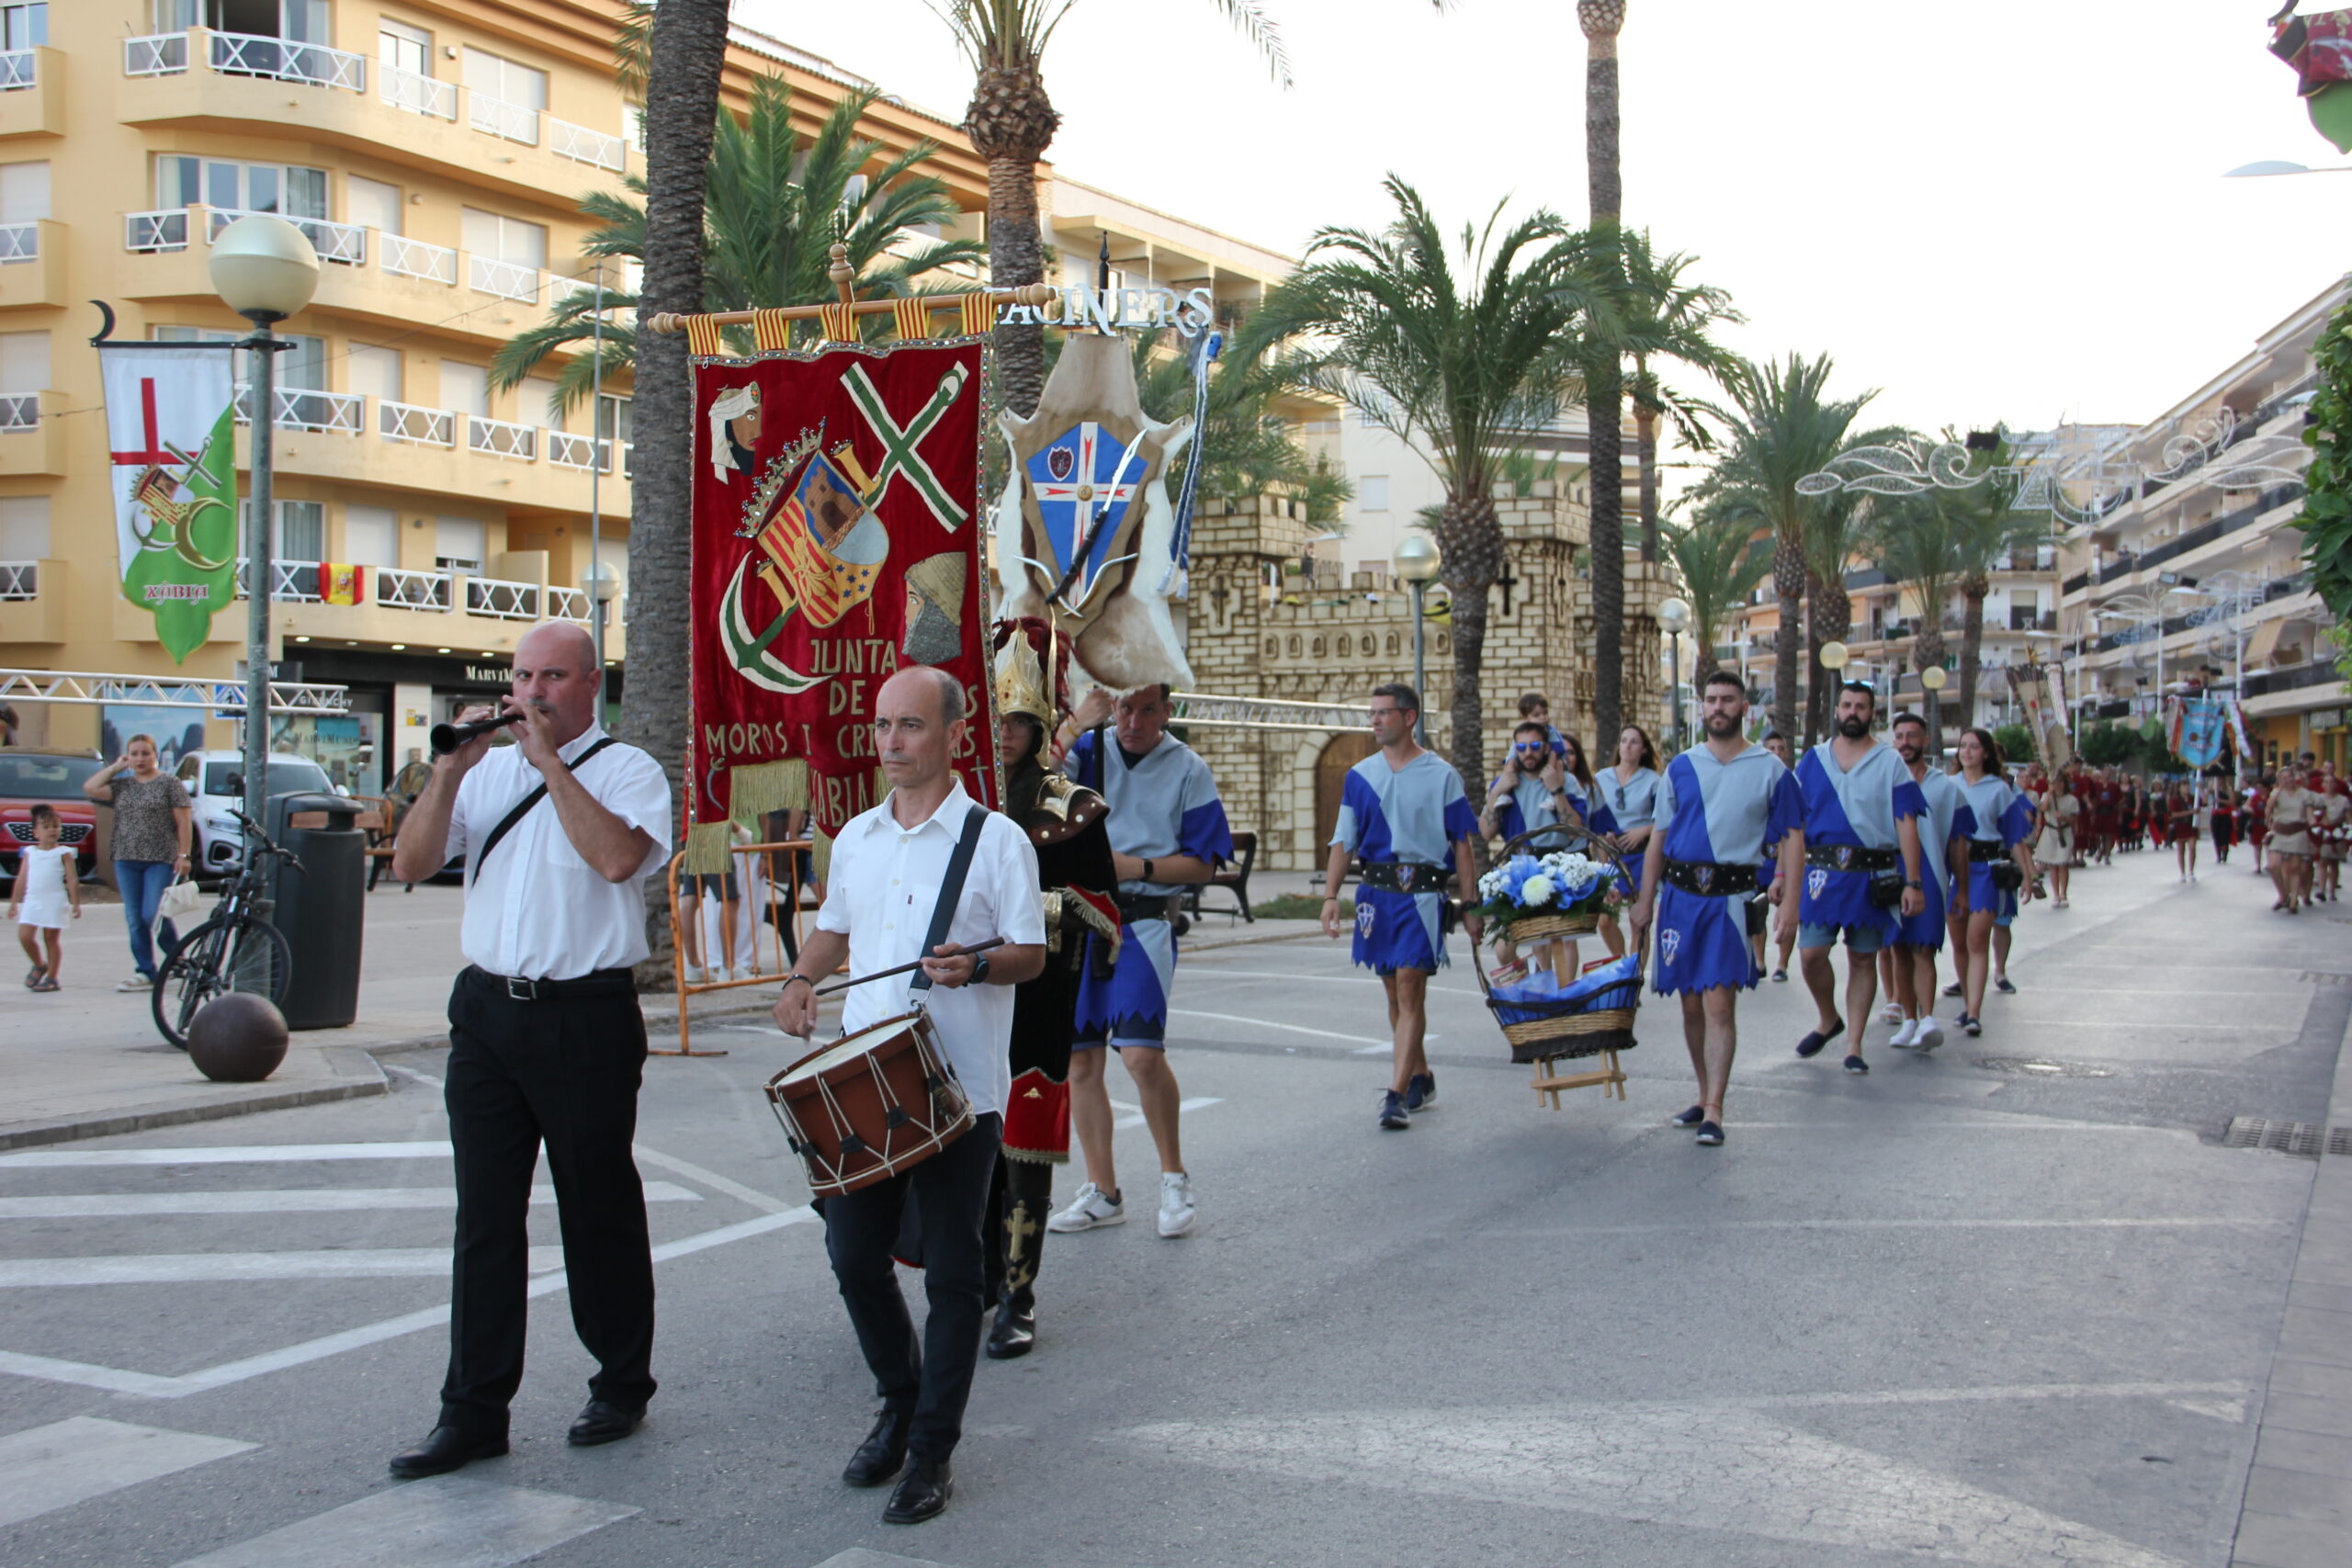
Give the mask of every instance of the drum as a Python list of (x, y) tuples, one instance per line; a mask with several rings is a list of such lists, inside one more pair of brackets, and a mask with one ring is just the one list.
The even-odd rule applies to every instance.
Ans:
[(850, 1193), (910, 1168), (960, 1137), (974, 1122), (969, 1102), (941, 1049), (930, 1015), (919, 1010), (883, 1021), (810, 1054), (775, 1075), (766, 1084), (766, 1094), (793, 1151), (803, 1158), (811, 1191), (820, 1197)]

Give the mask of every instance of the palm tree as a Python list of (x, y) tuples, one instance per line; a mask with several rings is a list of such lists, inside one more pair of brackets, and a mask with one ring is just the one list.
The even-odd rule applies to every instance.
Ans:
[[(1963, 726), (1973, 722), (1981, 662), (1984, 608), (1995, 563), (2018, 548), (2032, 548), (2048, 538), (2049, 520), (2041, 513), (2011, 510), (2019, 487), (2014, 475), (1996, 475), (1966, 489), (1947, 491), (1960, 569), (1957, 584), (1963, 604), (1962, 642), (1960, 664), (1959, 709)], [(2015, 460), (2006, 441), (1987, 455), (1986, 468), (2007, 468)]]
[[(1870, 540), (1881, 566), (1895, 582), (1908, 586), (1920, 609), (1912, 639), (1911, 662), (1918, 670), (1942, 666), (1945, 655), (1942, 613), (1963, 571), (1949, 491), (1939, 488), (1916, 496), (1886, 498), (1873, 506)], [(1935, 744), (1940, 748), (1942, 736), (1939, 693), (1923, 688), (1927, 721)]]
[(1659, 558), (1659, 487), (1657, 457), (1659, 419), (1670, 418), (1686, 446), (1703, 451), (1712, 447), (1712, 433), (1705, 420), (1711, 405), (1683, 397), (1659, 381), (1652, 361), (1663, 358), (1678, 360), (1721, 380), (1737, 365), (1736, 357), (1713, 340), (1712, 332), (1717, 325), (1744, 323), (1746, 317), (1731, 306), (1729, 294), (1715, 287), (1684, 281), (1682, 275), (1697, 259), (1680, 253), (1657, 256), (1645, 231), (1622, 236), (1630, 289), (1627, 305), (1634, 318), (1627, 330), (1634, 341), (1632, 375), (1627, 383), (1636, 424), (1643, 561), (1655, 564)]
[(1429, 459), (1447, 491), (1436, 530), (1453, 604), (1453, 661), (1451, 760), (1464, 778), (1485, 778), (1481, 674), (1489, 592), (1503, 565), (1503, 539), (1493, 494), (1504, 453), (1559, 414), (1565, 391), (1575, 385), (1578, 317), (1593, 307), (1599, 280), (1591, 238), (1542, 210), (1503, 230), (1499, 206), (1483, 228), (1465, 226), (1455, 251), (1414, 187), (1392, 174), (1384, 184), (1398, 212), (1384, 231), (1327, 227), (1313, 237), (1304, 265), (1270, 294), (1244, 330), (1235, 354), (1244, 365), (1283, 344), (1297, 349), (1296, 371), (1343, 398), (1366, 421), (1389, 430)]
[[(1612, 350), (1587, 362), (1585, 400), (1590, 487), (1591, 596), (1595, 621), (1595, 734), (1616, 735), (1622, 726), (1623, 614), (1622, 456), (1623, 358)], [(1602, 244), (1604, 265), (1612, 282), (1623, 273), (1617, 236), (1623, 216), (1617, 39), (1625, 17), (1625, 0), (1577, 0), (1578, 22), (1587, 39), (1586, 139), (1591, 231)]]
[[(638, 443), (631, 525), (627, 625), (629, 650), (629, 692), (618, 734), (659, 760), (678, 792), (687, 725), (692, 394), (684, 335), (650, 335), (637, 355), (632, 420)], [(646, 164), (645, 273), (640, 308), (650, 311), (692, 313), (704, 299), (705, 190), (728, 38), (728, 0), (664, 0), (651, 20), (643, 127)], [(652, 952), (638, 976), (648, 987), (668, 983), (670, 933), (662, 907), (652, 920)]]
[[(977, 75), (963, 128), (989, 169), (987, 230), (991, 281), (999, 288), (1043, 282), (1045, 253), (1038, 210), (1035, 170), (1061, 122), (1043, 84), (1042, 52), (1074, 0), (928, 0), (953, 33)], [(1043, 388), (1046, 365), (1041, 325), (1009, 323), (997, 329), (998, 380), (1005, 406), (1023, 417), (1034, 412)], [(1289, 84), (1287, 58), (1275, 28), (1254, 0), (1216, 0), (1219, 6), (1265, 55), (1277, 81)]]
[(1731, 497), (1702, 509), (1689, 526), (1664, 525), (1663, 549), (1682, 581), (1683, 594), (1690, 605), (1697, 649), (1690, 673), (1696, 690), (1717, 667), (1715, 649), (1721, 627), (1769, 572), (1771, 550), (1757, 537), (1764, 525), (1759, 513), (1745, 500)]
[[(790, 89), (780, 76), (754, 82), (746, 118), (721, 114), (716, 125), (706, 190), (706, 265), (700, 310), (718, 311), (829, 302), (838, 295), (828, 276), (831, 243), (844, 243), (862, 298), (901, 296), (944, 267), (977, 263), (985, 254), (978, 242), (963, 240), (910, 243), (909, 231), (955, 220), (961, 211), (945, 182), (922, 171), (938, 149), (924, 141), (886, 159), (878, 143), (857, 136), (857, 126), (876, 95), (855, 94), (832, 106), (814, 138), (802, 141), (792, 127)], [(558, 406), (566, 409), (588, 394), (595, 367), (591, 343), (601, 336), (605, 383), (632, 367), (639, 343), (633, 318), (636, 295), (608, 286), (604, 296), (607, 318), (599, 335), (594, 331), (594, 296), (579, 291), (560, 301), (546, 320), (503, 344), (492, 363), (493, 380), (503, 388), (517, 385), (552, 354), (576, 349), (556, 378)], [(646, 209), (628, 193), (598, 192), (582, 198), (582, 210), (599, 223), (581, 248), (584, 255), (645, 261)], [(632, 176), (627, 189), (642, 195), (645, 182)]]
[(1848, 431), (1874, 391), (1852, 399), (1830, 400), (1825, 390), (1834, 362), (1826, 355), (1808, 362), (1792, 353), (1784, 364), (1740, 367), (1730, 375), (1725, 451), (1713, 471), (1694, 493), (1702, 502), (1717, 493), (1743, 493), (1772, 530), (1774, 544), (1772, 575), (1780, 609), (1772, 725), (1787, 736), (1797, 734), (1798, 651), (1802, 638), (1801, 610), (1806, 586), (1805, 533), (1817, 502), (1797, 490), (1799, 480), (1826, 468), (1846, 446)]
[[(1803, 545), (1808, 585), (1806, 636), (1808, 660), (1804, 743), (1809, 747), (1826, 731), (1831, 705), (1827, 694), (1834, 683), (1817, 660), (1820, 648), (1830, 641), (1845, 642), (1851, 630), (1851, 601), (1844, 581), (1849, 563), (1863, 541), (1865, 498), (1863, 492), (1844, 489), (1812, 499)], [(1864, 440), (1874, 441), (1891, 433), (1874, 432)]]

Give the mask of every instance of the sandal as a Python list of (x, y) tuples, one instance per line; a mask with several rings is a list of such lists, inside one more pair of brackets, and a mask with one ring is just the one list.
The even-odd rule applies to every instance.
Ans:
[(57, 980), (45, 976), (40, 981), (28, 987), (34, 992), (56, 992), (62, 988)]

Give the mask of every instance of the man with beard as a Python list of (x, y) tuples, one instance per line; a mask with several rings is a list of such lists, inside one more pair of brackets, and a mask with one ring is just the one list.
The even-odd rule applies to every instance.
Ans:
[[(1046, 933), (1045, 967), (1036, 977), (1015, 985), (1011, 1046), (1012, 1083), (997, 1177), (1001, 1230), (1000, 1299), (985, 1348), (992, 1359), (1027, 1355), (1035, 1344), (1035, 1285), (1049, 1219), (1054, 1168), (1068, 1161), (1070, 1132), (1069, 1066), (1079, 985), (1090, 929), (1116, 949), (1119, 926), (1107, 807), (1100, 795), (1045, 769), (1041, 756), (1051, 716), (1063, 709), (1069, 643), (1038, 620), (998, 624), (996, 691), (1001, 724), (998, 752), (1004, 782), (1003, 812), (1025, 830), (1037, 858)], [(1046, 658), (1055, 660), (1050, 688)]]
[(1890, 1043), (1896, 1048), (1931, 1050), (1943, 1040), (1933, 1014), (1937, 955), (1943, 945), (1949, 922), (1966, 920), (1970, 905), (1968, 843), (1975, 821), (1956, 779), (1928, 763), (1928, 733), (1925, 720), (1914, 713), (1898, 714), (1890, 728), (1896, 751), (1920, 790), (1927, 808), (1920, 831), (1927, 871), (1924, 908), (1900, 921), (1894, 948), (1891, 988), (1903, 1014)]
[[(1659, 946), (1652, 981), (1661, 995), (1679, 995), (1685, 1038), (1699, 1085), (1699, 1102), (1674, 1119), (1676, 1124), (1694, 1126), (1699, 1145), (1718, 1147), (1724, 1141), (1724, 1103), (1736, 1042), (1736, 992), (1755, 987), (1761, 971), (1747, 945), (1746, 909), (1753, 898), (1767, 897), (1780, 908), (1782, 925), (1792, 924), (1797, 911), (1785, 896), (1803, 865), (1803, 804), (1789, 769), (1742, 735), (1747, 703), (1743, 682), (1731, 671), (1717, 670), (1703, 683), (1701, 703), (1704, 744), (1672, 758), (1658, 793), (1655, 827), (1645, 855), (1641, 889), (1629, 920), (1635, 953), (1655, 914)], [(1785, 874), (1769, 893), (1758, 892), (1758, 863), (1776, 841)]]
[[(1859, 1030), (1869, 1016), (1876, 990), (1874, 953), (1896, 933), (1899, 921), (1924, 909), (1919, 821), (1927, 808), (1919, 788), (1892, 748), (1870, 739), (1876, 694), (1869, 683), (1849, 680), (1838, 690), (1834, 736), (1805, 753), (1795, 771), (1804, 801), (1806, 866), (1800, 911), (1801, 967), (1818, 1010), (1818, 1024), (1799, 1042), (1796, 1055), (1809, 1060), (1845, 1031), (1849, 1017)], [(1849, 953), (1846, 1019), (1836, 1012), (1830, 950), (1842, 934)], [(1868, 1073), (1858, 1035), (1842, 1063), (1849, 1074)]]

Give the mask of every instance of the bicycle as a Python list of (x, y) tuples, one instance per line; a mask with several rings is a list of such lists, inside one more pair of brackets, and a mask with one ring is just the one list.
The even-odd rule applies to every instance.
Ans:
[(291, 958), (288, 939), (266, 919), (273, 907), (267, 893), (270, 863), (281, 861), (298, 873), (304, 869), (298, 856), (275, 845), (259, 825), (242, 813), (232, 811), (248, 843), (243, 865), (228, 884), (213, 913), (181, 940), (159, 968), (152, 994), (152, 1013), (164, 1038), (177, 1049), (187, 1049), (187, 1032), (200, 1008), (216, 997), (232, 990), (265, 996), (275, 1005), (282, 1001), (290, 978)]

